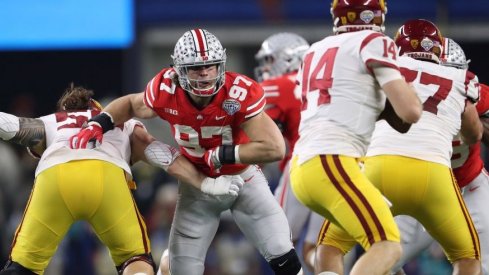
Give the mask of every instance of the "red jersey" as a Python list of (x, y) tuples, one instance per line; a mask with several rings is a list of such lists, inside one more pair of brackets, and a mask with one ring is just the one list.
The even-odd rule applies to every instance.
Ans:
[[(470, 146), (463, 144), (461, 140), (459, 139), (453, 141), (452, 145), (453, 147), (453, 152), (451, 161), (453, 170), (459, 186), (463, 187), (467, 185), (479, 175), (484, 166), (483, 160), (481, 159), (480, 152), (480, 142)], [(480, 96), (479, 101), (476, 106), (479, 116), (487, 115), (489, 112), (489, 86), (480, 83)]]
[(264, 111), (276, 122), (288, 144), (288, 152), (285, 158), (280, 163), (280, 168), (282, 171), (292, 154), (295, 143), (299, 137), (298, 130), (300, 121), (301, 101), (299, 96), (296, 96), (294, 92), (296, 88), (295, 80), (297, 73), (295, 72), (266, 80), (261, 83), (264, 90), (267, 103)]
[(264, 108), (266, 102), (263, 90), (257, 82), (243, 75), (230, 72), (225, 72), (225, 83), (214, 96), (210, 104), (202, 109), (195, 108), (187, 92), (175, 84), (172, 79), (176, 73), (172, 68), (166, 68), (156, 75), (148, 84), (145, 91), (144, 102), (150, 108), (161, 118), (171, 125), (173, 135), (180, 148), (181, 153), (187, 157), (199, 170), (208, 176), (216, 177), (222, 174), (235, 174), (244, 169), (248, 165), (240, 164), (225, 164), (220, 168), (219, 173), (210, 171), (203, 157), (206, 150), (223, 145), (227, 145), (247, 143), (249, 139), (240, 126), (248, 119), (260, 113)]

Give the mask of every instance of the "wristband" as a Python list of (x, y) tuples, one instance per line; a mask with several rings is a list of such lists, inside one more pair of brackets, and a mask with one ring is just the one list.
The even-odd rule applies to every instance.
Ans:
[(218, 157), (219, 161), (223, 164), (233, 164), (237, 163), (235, 155), (236, 149), (237, 146), (233, 145), (223, 145), (219, 147)]
[(96, 122), (100, 125), (104, 133), (114, 128), (114, 123), (112, 118), (110, 114), (106, 112), (101, 112), (101, 113), (91, 118), (88, 122), (92, 122), (90, 121)]

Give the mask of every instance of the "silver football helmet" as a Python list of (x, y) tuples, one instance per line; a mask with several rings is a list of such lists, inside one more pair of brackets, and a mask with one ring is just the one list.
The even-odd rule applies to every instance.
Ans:
[[(214, 95), (224, 85), (225, 79), (225, 73), (226, 51), (222, 46), (219, 40), (211, 33), (204, 29), (194, 29), (184, 33), (176, 43), (172, 57), (175, 70), (178, 75), (179, 82), (182, 88), (192, 94), (205, 97)], [(188, 74), (188, 69), (192, 67), (201, 66), (208, 66), (216, 64), (218, 72), (217, 77), (203, 81), (195, 79), (189, 79)], [(209, 86), (209, 81), (213, 84)]]
[(441, 58), (440, 64), (446, 66), (453, 67), (461, 69), (468, 69), (468, 65), (471, 60), (467, 60), (464, 52), (460, 45), (452, 39), (448, 38), (444, 38), (444, 43), (443, 52)]
[(284, 33), (275, 34), (267, 38), (262, 44), (260, 50), (256, 53), (255, 58), (259, 65), (254, 69), (256, 81), (260, 82), (269, 78), (279, 76), (286, 73), (295, 71), (300, 68), (303, 57), (304, 54), (309, 47), (309, 43), (302, 37), (294, 33)]

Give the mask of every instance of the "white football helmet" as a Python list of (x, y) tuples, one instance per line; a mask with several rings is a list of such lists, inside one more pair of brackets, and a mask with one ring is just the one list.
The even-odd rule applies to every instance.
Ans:
[(260, 82), (269, 78), (279, 76), (286, 73), (296, 71), (300, 68), (303, 57), (304, 54), (309, 47), (309, 43), (302, 37), (294, 33), (284, 33), (275, 34), (267, 38), (262, 44), (260, 49), (255, 56), (255, 58), (258, 64), (254, 71), (256, 80)]
[(471, 60), (467, 60), (464, 52), (460, 45), (452, 39), (448, 38), (444, 38), (444, 42), (443, 51), (440, 64), (446, 66), (453, 67), (461, 69), (468, 69), (468, 65)]
[[(184, 33), (176, 43), (172, 57), (175, 69), (178, 75), (179, 83), (183, 89), (197, 96), (213, 96), (224, 84), (225, 74), (226, 51), (222, 46), (219, 40), (211, 33), (204, 29), (194, 29)], [(202, 66), (217, 65), (218, 74), (216, 78), (205, 80), (213, 82), (212, 86), (206, 85), (200, 85), (199, 80), (193, 79), (189, 79), (187, 73), (189, 67)]]

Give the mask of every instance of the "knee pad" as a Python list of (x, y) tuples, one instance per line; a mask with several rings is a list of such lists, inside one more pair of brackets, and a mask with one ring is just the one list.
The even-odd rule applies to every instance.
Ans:
[(4, 268), (0, 271), (0, 274), (5, 275), (35, 275), (37, 274), (28, 269), (18, 263), (9, 260), (6, 264)]
[(147, 263), (151, 265), (153, 269), (154, 272), (156, 273), (157, 268), (153, 259), (151, 253), (147, 254), (145, 254), (134, 256), (130, 258), (120, 265), (116, 267), (119, 275), (122, 275), (126, 267), (130, 264), (136, 261), (142, 261)]
[(277, 275), (296, 275), (300, 271), (301, 267), (300, 261), (295, 250), (296, 249), (291, 249), (290, 251), (283, 255), (270, 261), (269, 264), (275, 273)]

